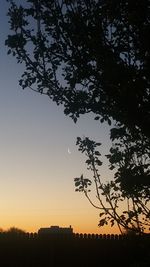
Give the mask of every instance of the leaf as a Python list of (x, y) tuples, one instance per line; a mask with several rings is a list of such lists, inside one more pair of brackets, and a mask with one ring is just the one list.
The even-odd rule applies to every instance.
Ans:
[(102, 162), (101, 161), (97, 159), (96, 161), (95, 161), (98, 166), (101, 166), (102, 164)]
[(100, 118), (101, 117), (97, 116), (93, 119), (95, 120), (99, 120)]
[(95, 155), (100, 156), (101, 156), (101, 155), (99, 151), (95, 151)]
[(112, 164), (109, 168), (111, 170), (113, 170), (115, 168)]
[(75, 186), (78, 187), (80, 184), (80, 180), (79, 182), (75, 182)]
[(107, 219), (101, 219), (99, 223), (99, 226), (103, 226), (107, 223), (106, 220)]
[(111, 121), (108, 117), (107, 123), (108, 121), (108, 125), (112, 126), (111, 125)]
[(111, 227), (113, 227), (115, 223), (114, 219), (113, 219), (109, 222), (111, 222)]
[(96, 143), (96, 146), (101, 146), (101, 143)]

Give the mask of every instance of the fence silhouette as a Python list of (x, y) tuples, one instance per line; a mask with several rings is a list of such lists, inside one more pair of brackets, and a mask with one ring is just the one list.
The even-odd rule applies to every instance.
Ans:
[(60, 239), (66, 239), (85, 240), (110, 240), (114, 241), (129, 240), (139, 240), (137, 239), (144, 240), (150, 240), (150, 234), (138, 235), (131, 235), (123, 234), (125, 235), (117, 234), (94, 234), (80, 233), (64, 234), (60, 233), (62, 234), (53, 233), (55, 234), (44, 234), (32, 233), (26, 232), (28, 233), (12, 233), (2, 232), (4, 233), (0, 233), (0, 238), (3, 237), (9, 237), (9, 236), (13, 238), (16, 237), (20, 238), (33, 239), (45, 238)]

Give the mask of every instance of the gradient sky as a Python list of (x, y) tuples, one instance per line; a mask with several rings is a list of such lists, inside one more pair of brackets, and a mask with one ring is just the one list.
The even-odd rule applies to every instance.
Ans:
[[(110, 144), (108, 126), (94, 121), (92, 115), (88, 115), (82, 116), (76, 124), (68, 117), (63, 114), (63, 108), (50, 101), (48, 97), (39, 95), (27, 89), (23, 91), (18, 84), (19, 78), (23, 70), (23, 66), (17, 64), (15, 59), (11, 56), (7, 56), (7, 50), (4, 44), (9, 28), (6, 15), (7, 9), (7, 2), (1, 0), (0, 13), (1, 36), (0, 41), (0, 127), (0, 216), (0, 228), (7, 229), (13, 226), (29, 231), (36, 231), (41, 227), (47, 227), (51, 225), (67, 226), (72, 225), (74, 232), (101, 233), (106, 232), (106, 229), (98, 228), (99, 215), (97, 210), (92, 207), (81, 193), (75, 192), (73, 178), (78, 177), (83, 173), (86, 177), (90, 178), (84, 162), (84, 156), (78, 152), (75, 144), (77, 136), (88, 136), (103, 142), (102, 152), (107, 154)], [(103, 179), (108, 179), (108, 171), (105, 165), (101, 171)], [(71, 154), (67, 153), (70, 148)]]

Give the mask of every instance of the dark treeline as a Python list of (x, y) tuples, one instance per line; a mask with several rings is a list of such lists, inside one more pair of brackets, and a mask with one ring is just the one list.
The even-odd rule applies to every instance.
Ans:
[(113, 266), (118, 267), (127, 266), (132, 267), (136, 266), (140, 267), (150, 266), (149, 254), (150, 240), (150, 235), (140, 236), (132, 236), (102, 235), (72, 234), (74, 235), (40, 235), (32, 233), (33, 234), (26, 233), (2, 232), (0, 235), (0, 250), (1, 266), (6, 267), (39, 267), (60, 266), (69, 267), (75, 266), (79, 267), (98, 266)]

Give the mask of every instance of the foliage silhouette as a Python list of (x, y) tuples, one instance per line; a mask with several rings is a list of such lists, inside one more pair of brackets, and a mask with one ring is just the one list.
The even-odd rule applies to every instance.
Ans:
[(69, 115), (76, 121), (79, 115), (91, 111), (96, 115), (96, 119), (106, 120), (111, 124), (110, 117), (133, 130), (137, 128), (145, 135), (150, 136), (150, 119), (149, 90), (150, 46), (150, 42), (148, 37), (150, 33), (149, 19), (150, 13), (148, 0), (141, 1), (139, 0), (111, 1), (113, 0), (99, 1), (94, 0), (86, 1), (76, 1), (72, 0), (68, 1), (61, 0), (41, 1), (28, 0), (23, 2), (25, 7), (21, 6), (17, 7), (13, 0), (9, 10), (10, 26), (13, 33), (9, 35), (6, 44), (9, 48), (8, 52), (16, 56), (19, 63), (26, 63), (26, 69), (20, 81), (22, 88), (31, 87), (38, 92), (47, 94), (51, 98), (58, 104), (64, 104), (64, 110), (65, 114)]
[(7, 230), (8, 235), (9, 234), (16, 235), (26, 234), (27, 233), (23, 230), (16, 227), (11, 227), (11, 228)]
[[(127, 177), (132, 181), (132, 177), (126, 176), (125, 172), (133, 170), (133, 174), (136, 175), (136, 172), (140, 166), (136, 166), (136, 162), (132, 158), (133, 155), (128, 153), (128, 157), (126, 159), (127, 153), (118, 156), (116, 153), (115, 157), (113, 156), (107, 155), (108, 158), (111, 158), (111, 164), (110, 168), (112, 169), (112, 164), (119, 164), (118, 169), (115, 175), (115, 180), (104, 183), (99, 173), (99, 168), (102, 164), (100, 158), (101, 154), (97, 149), (101, 144), (93, 141), (86, 137), (82, 140), (79, 136), (77, 139), (77, 144), (79, 147), (79, 151), (85, 154), (87, 158), (86, 162), (88, 170), (92, 171), (93, 175), (92, 180), (85, 178), (81, 174), (81, 177), (74, 179), (76, 188), (76, 191), (83, 192), (91, 204), (96, 208), (100, 210), (100, 218), (99, 226), (103, 226), (109, 224), (113, 225), (117, 224), (121, 233), (126, 229), (129, 232), (133, 231), (136, 233), (141, 233), (145, 231), (149, 230), (150, 226), (149, 217), (150, 217), (149, 202), (149, 198), (150, 192), (148, 188), (144, 189), (144, 182), (142, 178), (142, 183), (137, 184), (133, 183), (133, 189), (132, 187), (132, 183), (128, 190), (126, 189), (126, 182), (123, 188), (123, 184), (119, 180), (121, 175)], [(90, 189), (92, 182), (94, 182), (96, 197), (95, 201), (91, 200)], [(141, 159), (141, 154), (136, 160)], [(120, 158), (116, 160), (116, 155)], [(134, 168), (138, 168), (135, 172)], [(127, 184), (129, 187), (129, 182)], [(128, 145), (128, 142), (125, 143)], [(129, 149), (130, 152), (130, 146)]]
[[(107, 157), (110, 162), (110, 169), (116, 170), (115, 177), (115, 182), (121, 192), (122, 197), (131, 198), (136, 206), (135, 214), (147, 216), (147, 222), (150, 218), (150, 214), (147, 207), (149, 203), (150, 165), (150, 75), (150, 37), (150, 13), (149, 0), (117, 1), (108, 0), (104, 1), (91, 0), (87, 1), (61, 0), (41, 1), (27, 0), (22, 5), (18, 6), (12, 0), (8, 14), (12, 34), (7, 37), (6, 44), (8, 48), (8, 53), (16, 57), (18, 62), (26, 64), (25, 70), (19, 82), (23, 89), (28, 88), (47, 96), (58, 104), (64, 104), (64, 113), (69, 116), (76, 122), (79, 116), (89, 112), (93, 112), (96, 120), (116, 124), (111, 130), (110, 137), (113, 143), (110, 153)], [(82, 179), (82, 183), (89, 184), (90, 180), (86, 181)], [(132, 218), (129, 208), (127, 215)], [(138, 225), (139, 232), (144, 231)], [(80, 182), (77, 179), (76, 184)]]

